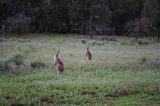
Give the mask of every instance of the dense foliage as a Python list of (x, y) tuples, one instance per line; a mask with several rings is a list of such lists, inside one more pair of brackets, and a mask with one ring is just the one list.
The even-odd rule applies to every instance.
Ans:
[[(23, 13), (26, 18), (31, 18), (31, 23), (26, 22), (25, 25), (29, 25), (29, 30), (33, 32), (48, 32), (71, 33), (78, 33), (91, 35), (98, 34), (115, 34), (120, 35), (128, 33), (127, 35), (135, 31), (147, 32), (151, 33), (155, 32), (157, 34), (160, 27), (160, 0), (0, 0), (0, 21), (1, 33), (7, 29), (7, 24), (8, 19), (12, 18), (17, 17), (17, 14), (21, 14)], [(23, 26), (23, 22), (21, 25)]]

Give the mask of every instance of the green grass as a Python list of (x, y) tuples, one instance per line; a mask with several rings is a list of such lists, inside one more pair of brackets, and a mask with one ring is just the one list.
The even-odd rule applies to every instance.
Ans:
[[(103, 105), (120, 106), (137, 105), (144, 106), (148, 105), (159, 106), (160, 104), (160, 44), (157, 43), (155, 44), (150, 43), (146, 45), (132, 45), (128, 43), (124, 44), (120, 42), (128, 42), (131, 38), (126, 39), (115, 42), (109, 41), (109, 42), (97, 40), (93, 40), (86, 38), (88, 37), (73, 35), (64, 35), (64, 36), (57, 34), (30, 34), (25, 36), (21, 39), (32, 39), (28, 43), (31, 45), (24, 45), (27, 44), (22, 42), (20, 43), (17, 41), (18, 46), (14, 45), (4, 45), (0, 47), (0, 57), (6, 58), (13, 53), (18, 52), (23, 54), (23, 64), (25, 64), (26, 69), (17, 73), (10, 73), (6, 71), (0, 71), (0, 105), (4, 106), (11, 105), (37, 105), (42, 106), (49, 105), (53, 106), (54, 105), (67, 106), (76, 105), (101, 106)], [(53, 62), (53, 57), (57, 49), (61, 49), (60, 56), (65, 66), (64, 73), (58, 76), (56, 73), (55, 68)], [(85, 58), (85, 50), (89, 44), (93, 57), (92, 61), (87, 61)], [(38, 64), (38, 63), (47, 65), (47, 67), (39, 67), (35, 69), (30, 65), (34, 63)], [(3, 43), (9, 43), (7, 42), (3, 41)]]
[(25, 42), (30, 42), (32, 40), (28, 39), (16, 38), (0, 38), (0, 41), (12, 41)]

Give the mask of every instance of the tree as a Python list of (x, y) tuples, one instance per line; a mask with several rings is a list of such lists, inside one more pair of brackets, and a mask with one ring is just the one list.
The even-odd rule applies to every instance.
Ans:
[[(83, 35), (88, 35), (92, 38), (94, 34), (98, 34), (99, 32), (103, 32), (100, 34), (107, 34), (108, 29), (112, 29), (110, 31), (114, 31), (114, 33), (118, 35), (122, 35), (127, 32), (125, 31), (128, 30), (133, 30), (135, 20), (140, 20), (143, 18), (148, 18), (152, 22), (153, 32), (157, 32), (159, 36), (160, 25), (160, 0), (0, 0), (0, 31), (6, 29), (6, 26), (3, 21), (8, 19), (7, 24), (10, 25), (14, 23), (15, 24), (15, 20), (16, 14), (22, 13), (23, 12), (26, 16), (31, 17), (32, 17), (32, 22), (30, 26), (31, 31), (36, 32), (47, 32), (70, 33), (79, 33)], [(128, 24), (131, 24), (132, 22), (133, 26)], [(8, 30), (8, 32), (13, 32), (9, 30)], [(14, 29), (12, 28), (7, 28), (10, 29)], [(18, 25), (16, 24), (16, 26), (20, 26)], [(16, 19), (19, 20), (21, 19)], [(159, 37), (157, 38), (160, 39)]]
[(158, 34), (158, 43), (160, 39), (159, 33), (160, 27), (160, 4), (159, 0), (145, 0), (144, 4), (143, 8), (144, 7), (142, 11), (142, 17), (146, 17), (151, 19), (153, 25), (151, 26), (155, 27), (152, 29), (156, 29)]
[(124, 26), (124, 33), (127, 34), (128, 37), (132, 32), (133, 34), (135, 27), (135, 21), (133, 20), (129, 20), (131, 21), (126, 22)]
[(144, 35), (148, 34), (151, 30), (152, 24), (151, 19), (144, 17), (146, 18), (138, 19), (135, 21), (135, 26), (134, 31), (139, 33), (140, 35)]
[(115, 29), (115, 34), (120, 35), (122, 35), (123, 34), (125, 29), (124, 28), (125, 24), (130, 21), (134, 21), (137, 18), (141, 18), (138, 16), (140, 16), (139, 14), (141, 13), (142, 5), (143, 4), (142, 0), (111, 0), (110, 3), (110, 8), (112, 12), (112, 27), (116, 28)]
[(29, 31), (29, 25), (31, 22), (31, 17), (27, 17), (24, 13), (20, 13), (15, 16), (9, 17), (8, 17), (5, 24), (4, 23), (4, 27), (5, 27), (3, 31), (7, 32), (8, 33), (18, 33), (18, 37), (21, 37), (21, 34), (25, 32)]
[(105, 26), (110, 26), (111, 22), (112, 13), (110, 9), (109, 8), (109, 0), (87, 0), (83, 1), (79, 0), (79, 3), (77, 11), (77, 20), (80, 25), (81, 33), (81, 34), (85, 34), (90, 36), (90, 38), (93, 38), (93, 35), (96, 34), (96, 28), (100, 26), (102, 28), (107, 27)]

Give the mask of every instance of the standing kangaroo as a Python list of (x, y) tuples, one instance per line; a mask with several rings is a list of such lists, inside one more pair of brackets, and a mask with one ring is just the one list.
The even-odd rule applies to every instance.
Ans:
[(60, 51), (59, 49), (56, 53), (56, 55), (54, 57), (54, 63), (56, 67), (57, 75), (59, 75), (62, 71), (63, 73), (64, 68), (64, 64), (63, 63), (59, 57), (59, 53)]
[(89, 51), (89, 47), (87, 47), (86, 56), (87, 59), (90, 60), (91, 60), (92, 56), (91, 52)]

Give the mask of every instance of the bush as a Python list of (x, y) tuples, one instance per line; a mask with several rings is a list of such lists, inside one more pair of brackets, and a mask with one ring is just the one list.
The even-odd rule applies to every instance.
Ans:
[(74, 53), (70, 52), (69, 54), (68, 52), (69, 57), (74, 57)]
[(23, 64), (23, 57), (22, 53), (17, 52), (15, 53), (14, 53), (8, 56), (8, 61), (7, 59), (8, 62), (7, 63), (11, 62), (17, 64), (15, 65), (19, 65)]
[(30, 49), (31, 51), (31, 47), (21, 46), (16, 46), (15, 48), (15, 52), (11, 53), (11, 54), (4, 58), (1, 58), (0, 61), (0, 70), (2, 71), (6, 71), (17, 72), (18, 70), (21, 71), (19, 70), (24, 69), (26, 68), (23, 60), (24, 60), (25, 53), (26, 55), (29, 51)]
[(138, 38), (136, 37), (134, 38), (133, 38), (129, 40), (129, 44), (137, 44), (137, 42)]
[(5, 59), (0, 59), (0, 71), (1, 71), (5, 69), (5, 65), (6, 63)]
[(149, 45), (151, 43), (147, 40), (141, 39), (139, 39), (136, 37), (135, 39), (131, 39), (129, 42), (130, 44), (134, 44), (145, 45)]
[(95, 46), (96, 45), (101, 46), (105, 45), (106, 41), (98, 40), (96, 40), (90, 43), (92, 44), (90, 45)]
[(138, 39), (138, 44), (141, 45), (148, 45), (149, 43), (149, 41), (140, 39)]
[(139, 61), (142, 65), (143, 64), (147, 61), (147, 58), (145, 57), (141, 57), (140, 59), (139, 57)]
[(83, 43), (81, 44), (86, 44), (86, 41), (84, 40), (80, 41)]
[(13, 67), (13, 66), (17, 68), (18, 67), (23, 64), (23, 55), (21, 53), (17, 52), (14, 53), (5, 58), (0, 59), (0, 70), (2, 71), (7, 70), (8, 71), (10, 70), (13, 71), (11, 70), (16, 68), (10, 68)]
[(45, 63), (38, 61), (33, 61), (35, 62), (31, 62), (31, 64), (30, 64), (32, 68), (35, 68), (33, 69), (38, 68), (43, 68), (47, 67)]
[(13, 73), (18, 72), (19, 68), (19, 66), (14, 63), (10, 62), (7, 64), (6, 63), (5, 69), (11, 72), (15, 72)]

